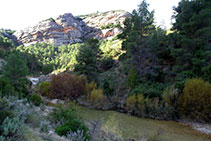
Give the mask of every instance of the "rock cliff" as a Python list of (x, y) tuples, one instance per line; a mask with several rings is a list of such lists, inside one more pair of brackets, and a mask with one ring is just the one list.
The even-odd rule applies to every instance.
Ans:
[(122, 32), (121, 30), (121, 26), (123, 26), (123, 23), (126, 18), (130, 16), (130, 14), (129, 13), (124, 11), (119, 10), (117, 11), (112, 11), (100, 13), (96, 13), (74, 17), (71, 13), (68, 13), (61, 15), (54, 19), (52, 18), (40, 22), (36, 25), (31, 27), (29, 27), (23, 30), (17, 31), (13, 34), (17, 37), (18, 42), (27, 46), (31, 44), (38, 43), (50, 43), (56, 45), (54, 46), (59, 46), (65, 44), (72, 44), (76, 43), (81, 42), (84, 40), (82, 39), (94, 38), (103, 39), (120, 34)]

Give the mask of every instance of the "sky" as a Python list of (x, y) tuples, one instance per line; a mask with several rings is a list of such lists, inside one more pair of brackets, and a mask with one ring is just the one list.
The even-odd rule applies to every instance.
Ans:
[[(75, 16), (80, 15), (92, 13), (97, 11), (102, 12), (112, 10), (125, 10), (131, 13), (133, 9), (137, 9), (137, 5), (139, 5), (142, 0), (0, 0), (0, 28), (10, 29), (15, 30), (20, 30), (30, 26), (36, 25), (40, 21), (47, 19), (51, 17), (55, 18), (59, 15), (66, 13), (71, 13)], [(159, 26), (163, 22), (167, 28), (171, 28), (171, 17), (173, 13), (172, 7), (177, 5), (180, 0), (146, 0), (150, 5), (150, 10), (155, 10), (155, 14), (156, 22)]]

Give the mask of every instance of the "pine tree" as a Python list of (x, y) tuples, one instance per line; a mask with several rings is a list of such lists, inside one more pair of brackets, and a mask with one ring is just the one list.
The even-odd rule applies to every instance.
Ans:
[(22, 57), (17, 53), (13, 53), (11, 54), (10, 54), (6, 60), (7, 60), (7, 63), (4, 68), (3, 72), (3, 76), (6, 78), (11, 81), (17, 81), (22, 78), (23, 78), (28, 74), (29, 70), (26, 64), (26, 63)]
[(211, 2), (208, 0), (195, 0), (191, 1), (187, 0), (182, 0), (177, 7), (174, 8), (175, 12), (174, 17), (176, 22), (173, 25), (173, 30), (175, 31), (176, 43), (171, 50), (172, 54), (175, 58), (175, 72), (178, 73), (177, 78), (182, 79), (189, 77), (198, 77), (202, 76), (203, 77), (206, 73), (206, 77), (210, 78), (207, 73), (211, 72), (210, 68), (211, 60), (211, 31)]
[(87, 41), (87, 45), (86, 43), (85, 46), (81, 46), (79, 50), (78, 55), (76, 57), (77, 64), (75, 66), (75, 70), (73, 71), (80, 73), (78, 74), (82, 74), (86, 75), (89, 80), (91, 80), (96, 79), (97, 71), (97, 65), (98, 49), (98, 41), (94, 39), (92, 39)]
[(144, 0), (143, 0), (139, 6), (138, 5), (138, 9), (133, 11), (132, 13), (132, 17), (126, 20), (125, 23), (125, 27), (123, 33), (118, 37), (125, 39), (122, 45), (124, 50), (126, 50), (126, 53), (121, 56), (124, 65), (128, 66), (127, 69), (128, 67), (127, 73), (131, 67), (135, 67), (140, 77), (144, 77), (147, 73), (152, 73), (148, 71), (145, 71), (149, 64), (146, 64), (148, 59), (152, 59), (154, 61), (150, 61), (153, 62), (156, 60), (153, 58), (154, 54), (152, 51), (151, 42), (151, 35), (152, 37), (154, 30), (155, 32), (154, 17), (154, 11), (149, 11), (149, 4)]

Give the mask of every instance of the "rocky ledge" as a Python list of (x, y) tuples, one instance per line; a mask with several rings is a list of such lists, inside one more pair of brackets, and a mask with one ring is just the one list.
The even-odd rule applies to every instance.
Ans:
[(117, 10), (119, 11), (112, 11), (100, 13), (96, 13), (74, 17), (71, 13), (68, 13), (61, 15), (54, 19), (52, 18), (39, 22), (36, 26), (29, 27), (23, 30), (17, 31), (13, 34), (17, 37), (18, 42), (26, 46), (37, 43), (50, 43), (55, 45), (56, 46), (78, 43), (83, 41), (83, 39), (94, 38), (103, 39), (120, 34), (122, 31), (121, 27), (123, 26), (123, 23), (126, 18), (130, 16), (130, 13), (129, 13), (125, 11)]

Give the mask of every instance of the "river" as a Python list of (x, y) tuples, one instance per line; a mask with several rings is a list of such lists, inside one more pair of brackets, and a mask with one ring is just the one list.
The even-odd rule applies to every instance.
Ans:
[(189, 126), (183, 125), (177, 122), (173, 121), (156, 120), (150, 119), (145, 119), (133, 116), (132, 116), (114, 111), (104, 111), (86, 108), (87, 107), (78, 106), (77, 108), (78, 112), (82, 119), (86, 120), (87, 121), (99, 121), (103, 124), (102, 125), (99, 129), (106, 132), (110, 132), (121, 138), (126, 139), (131, 138), (135, 139), (139, 141), (139, 138), (143, 137), (156, 135), (158, 133), (160, 134), (160, 138), (165, 141), (211, 141), (211, 135), (208, 135), (200, 133), (193, 129)]

